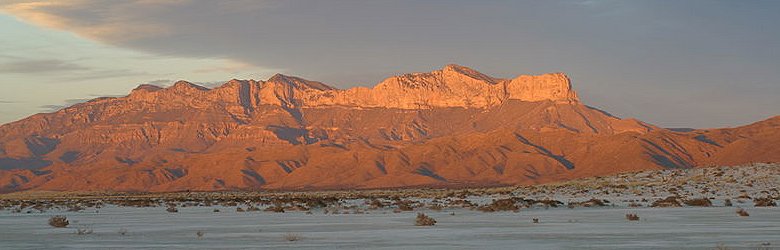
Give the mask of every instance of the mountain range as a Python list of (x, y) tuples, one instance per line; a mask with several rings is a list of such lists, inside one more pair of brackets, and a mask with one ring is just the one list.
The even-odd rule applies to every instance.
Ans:
[(780, 116), (741, 127), (717, 129), (670, 130), (634, 119), (622, 119), (582, 103), (565, 74), (522, 75), (512, 79), (495, 78), (460, 65), (448, 65), (439, 70), (390, 77), (371, 88), (359, 87), (341, 90), (320, 82), (278, 74), (264, 81), (234, 79), (212, 89), (181, 81), (166, 88), (142, 84), (126, 96), (98, 98), (50, 113), (38, 114), (0, 126), (0, 192), (31, 190), (83, 191), (88, 190), (136, 191), (287, 190), (348, 189), (419, 187), (466, 187), (535, 184), (640, 170), (735, 165), (756, 162), (780, 162)]

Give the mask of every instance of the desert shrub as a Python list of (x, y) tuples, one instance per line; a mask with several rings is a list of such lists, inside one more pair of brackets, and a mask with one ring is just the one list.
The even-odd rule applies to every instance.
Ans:
[(284, 239), (288, 241), (297, 241), (301, 239), (302, 239), (301, 235), (293, 233), (285, 233), (283, 236)]
[(198, 231), (197, 230), (196, 235), (198, 239), (202, 239), (205, 234), (206, 233), (202, 231)]
[(478, 207), (479, 212), (480, 211), (486, 212), (507, 211), (516, 211), (520, 208), (516, 205), (516, 201), (513, 199), (499, 199), (497, 200), (493, 200), (491, 204), (489, 204), (482, 206)]
[(404, 211), (412, 211), (414, 210), (413, 201), (409, 200), (399, 200), (396, 202), (396, 206), (397, 204), (399, 210)]
[(540, 204), (546, 207), (558, 207), (564, 204), (563, 202), (556, 200), (549, 199), (545, 199), (543, 200), (528, 200), (525, 202), (532, 204)]
[(697, 198), (693, 199), (689, 199), (684, 201), (684, 204), (690, 206), (708, 207), (712, 206), (712, 205), (711, 201), (707, 198)]
[(540, 222), (539, 218), (532, 218), (532, 222), (534, 223), (538, 223), (537, 224)]
[(436, 220), (428, 216), (423, 213), (418, 213), (415, 221), (415, 225), (418, 226), (432, 226), (436, 224)]
[(178, 212), (178, 209), (174, 206), (170, 206), (165, 210), (170, 213), (174, 213)]
[(66, 216), (58, 215), (50, 217), (50, 218), (48, 222), (49, 225), (53, 227), (61, 228), (66, 227), (69, 225), (69, 221), (67, 220)]
[(773, 206), (771, 207), (777, 206), (777, 205), (773, 199), (768, 197), (764, 197), (766, 198), (755, 198), (754, 201), (754, 206), (759, 207), (766, 207)]
[(79, 235), (86, 235), (94, 233), (92, 232), (94, 231), (90, 228), (86, 226), (83, 226), (76, 229), (76, 234)]
[(128, 232), (128, 230), (124, 228), (120, 228), (118, 232), (120, 235), (125, 236)]
[(385, 207), (387, 205), (386, 203), (379, 200), (375, 198), (370, 201), (369, 206), (372, 209), (376, 209)]
[(678, 200), (679, 199), (675, 196), (670, 196), (666, 198), (659, 200), (656, 201), (651, 204), (651, 207), (680, 207), (682, 206)]
[(570, 202), (568, 206), (569, 208), (573, 208), (578, 206), (587, 207), (597, 207), (608, 206), (605, 204), (609, 201), (594, 198), (590, 199), (591, 200), (580, 202)]
[(71, 206), (70, 206), (67, 211), (72, 212), (77, 212), (83, 210), (84, 210), (84, 208), (76, 204)]
[(248, 212), (260, 211), (260, 209), (254, 206), (250, 206), (245, 210)]
[(626, 219), (630, 221), (637, 221), (639, 220), (639, 216), (637, 214), (633, 213), (630, 213), (625, 215)]
[(220, 210), (215, 208), (214, 210), (213, 208), (213, 212), (216, 212), (214, 213), (219, 212), (220, 212)]
[(237, 207), (236, 210), (236, 212), (245, 212), (245, 210), (243, 208), (239, 207)]
[(279, 213), (283, 213), (285, 212), (284, 207), (280, 206), (272, 206), (267, 208), (263, 211)]
[(441, 211), (443, 208), (443, 206), (439, 204), (430, 204), (428, 208), (435, 211)]
[(733, 206), (731, 199), (728, 199), (728, 198), (724, 200), (724, 205), (729, 207), (732, 206)]
[(738, 208), (736, 212), (739, 216), (741, 216), (745, 217), (749, 216), (749, 214), (745, 209), (739, 208)]

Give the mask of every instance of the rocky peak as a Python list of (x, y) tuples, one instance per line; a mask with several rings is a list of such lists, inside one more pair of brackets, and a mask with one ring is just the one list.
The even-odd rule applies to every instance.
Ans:
[(170, 87), (165, 89), (167, 90), (171, 90), (178, 93), (188, 93), (199, 92), (208, 91), (209, 89), (205, 87), (191, 83), (186, 81), (180, 80), (175, 83)]
[(132, 90), (133, 92), (137, 91), (152, 92), (157, 91), (162, 89), (164, 89), (160, 87), (155, 85), (149, 84), (142, 84)]
[(494, 84), (496, 83), (496, 79), (492, 77), (483, 74), (471, 68), (455, 64), (449, 64), (440, 70), (442, 72), (443, 78), (448, 79), (457, 79), (465, 77), (480, 81), (487, 83)]
[(538, 75), (522, 75), (507, 82), (506, 87), (507, 94), (509, 99), (514, 99), (531, 102), (548, 100), (558, 102), (579, 102), (578, 96), (572, 88), (570, 80), (565, 74), (561, 72)]
[(261, 104), (276, 105), (288, 108), (329, 106), (414, 109), (427, 109), (439, 107), (487, 108), (499, 105), (507, 100), (516, 100), (532, 102), (547, 101), (570, 103), (579, 101), (577, 95), (572, 89), (569, 78), (564, 73), (554, 73), (539, 75), (522, 75), (512, 79), (501, 79), (488, 76), (468, 67), (454, 64), (449, 64), (440, 69), (425, 73), (411, 73), (387, 78), (373, 88), (355, 88), (344, 90), (337, 89), (320, 82), (307, 80), (299, 77), (275, 74), (266, 81), (243, 80), (233, 79), (212, 90), (184, 81), (179, 81), (159, 94), (160, 87), (149, 85), (141, 85), (132, 93), (138, 93), (139, 98), (150, 94), (154, 96), (163, 95), (158, 98), (178, 99), (182, 97), (191, 98), (198, 95), (201, 99), (214, 101), (227, 100), (232, 103), (240, 103), (245, 109), (250, 110)]
[(331, 90), (336, 89), (321, 82), (311, 81), (302, 78), (293, 76), (289, 76), (277, 73), (270, 78), (265, 82), (268, 84), (279, 84), (288, 85), (295, 88), (300, 89)]

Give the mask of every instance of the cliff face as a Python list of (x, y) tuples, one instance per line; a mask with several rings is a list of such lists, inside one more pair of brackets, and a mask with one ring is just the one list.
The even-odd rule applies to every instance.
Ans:
[(51, 113), (34, 115), (22, 120), (0, 126), (0, 192), (32, 189), (49, 190), (111, 190), (144, 191), (268, 189), (373, 188), (415, 186), (465, 186), (530, 184), (627, 171), (661, 168), (684, 168), (718, 164), (736, 164), (758, 161), (779, 161), (780, 128), (776, 118), (745, 127), (715, 130), (699, 130), (683, 133), (666, 130), (632, 119), (621, 119), (581, 104), (567, 77), (561, 73), (503, 79), (490, 77), (464, 66), (448, 65), (439, 70), (389, 77), (371, 89), (362, 87), (340, 90), (319, 82), (278, 74), (265, 81), (231, 80), (211, 90), (181, 80), (167, 89), (143, 84), (124, 97), (96, 99)]
[[(345, 90), (337, 90), (317, 82), (312, 82), (296, 78), (300, 83), (312, 83), (312, 87), (293, 87), (296, 91), (287, 97), (296, 101), (303, 107), (322, 107), (335, 106), (369, 108), (423, 109), (455, 107), (462, 108), (488, 108), (497, 106), (509, 100), (515, 100), (533, 102), (547, 100), (557, 102), (578, 102), (576, 93), (572, 90), (568, 77), (561, 73), (548, 74), (537, 76), (520, 76), (514, 79), (499, 79), (487, 76), (467, 67), (456, 65), (448, 65), (441, 69), (427, 73), (414, 73), (391, 77), (383, 81), (371, 89), (365, 88), (356, 88)], [(276, 76), (268, 81), (277, 84)], [(307, 84), (292, 84), (292, 86), (304, 86)]]

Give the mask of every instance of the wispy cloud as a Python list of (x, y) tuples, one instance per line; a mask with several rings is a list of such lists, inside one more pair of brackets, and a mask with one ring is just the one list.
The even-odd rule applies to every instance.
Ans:
[(154, 80), (146, 82), (149, 84), (163, 87), (166, 86), (171, 85), (169, 84), (173, 83), (173, 80), (167, 79), (157, 79), (159, 80)]
[[(153, 21), (140, 18), (137, 13), (144, 8), (147, 12), (150, 7), (162, 6), (162, 3), (155, 4), (150, 1), (126, 1), (112, 2), (81, 0), (61, 0), (55, 1), (33, 0), (31, 1), (16, 1), (0, 6), (0, 10), (22, 18), (33, 23), (51, 28), (71, 30), (82, 36), (93, 39), (114, 41), (120, 39), (136, 39), (163, 34), (167, 32), (169, 27)], [(169, 6), (189, 1), (167, 1)]]
[(54, 112), (64, 108), (72, 106), (76, 104), (87, 102), (91, 100), (96, 98), (107, 97), (121, 97), (125, 95), (116, 95), (94, 94), (89, 94), (88, 96), (92, 98), (81, 98), (67, 99), (60, 104), (50, 104), (38, 106), (39, 109), (44, 112)]
[(84, 71), (89, 69), (89, 68), (70, 62), (52, 59), (46, 59), (44, 60), (18, 60), (0, 63), (0, 73), (18, 73), (22, 74), (31, 73), (46, 73), (50, 72), (73, 71)]

